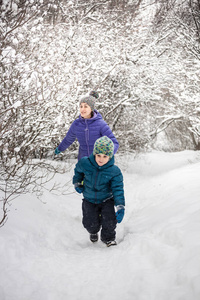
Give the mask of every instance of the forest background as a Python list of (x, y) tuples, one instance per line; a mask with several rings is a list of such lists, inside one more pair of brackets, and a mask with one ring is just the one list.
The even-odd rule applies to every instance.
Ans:
[[(130, 152), (134, 153), (154, 149), (163, 151), (200, 150), (200, 101), (199, 97), (200, 83), (200, 0), (136, 0), (81, 1), (43, 0), (0, 0), (0, 25), (0, 183), (2, 210), (0, 225), (6, 222), (9, 203), (16, 195), (27, 192), (30, 188), (37, 193), (41, 193), (41, 186), (49, 179), (48, 174), (67, 171), (52, 162), (54, 150), (63, 138), (72, 122), (79, 115), (78, 103), (81, 96), (92, 90), (98, 91), (100, 96), (97, 102), (97, 108), (112, 129), (120, 144), (119, 154)], [(76, 156), (78, 144), (74, 143), (59, 159), (65, 160)]]

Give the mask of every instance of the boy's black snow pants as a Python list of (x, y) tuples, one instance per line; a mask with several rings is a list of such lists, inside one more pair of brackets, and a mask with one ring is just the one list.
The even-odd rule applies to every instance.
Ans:
[(114, 207), (114, 202), (113, 198), (112, 198), (100, 204), (94, 204), (90, 202), (85, 199), (83, 199), (82, 207), (83, 215), (83, 219), (82, 221), (83, 225), (87, 230), (90, 234), (93, 234), (98, 233), (101, 227), (101, 240), (104, 242), (112, 241), (115, 240), (116, 231), (115, 230), (117, 222), (116, 219)]

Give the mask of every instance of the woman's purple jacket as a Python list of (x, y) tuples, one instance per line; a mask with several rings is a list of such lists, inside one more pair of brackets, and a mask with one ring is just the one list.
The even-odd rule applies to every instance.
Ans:
[(114, 145), (114, 155), (117, 151), (119, 146), (118, 142), (107, 123), (104, 121), (101, 115), (98, 111), (94, 110), (94, 115), (93, 117), (89, 119), (85, 119), (80, 116), (79, 114), (79, 118), (74, 121), (70, 127), (65, 137), (58, 147), (59, 151), (63, 151), (65, 150), (75, 141), (76, 137), (79, 143), (79, 149), (78, 160), (85, 156), (89, 156), (93, 151), (94, 144), (97, 139), (105, 135), (111, 139), (113, 141)]

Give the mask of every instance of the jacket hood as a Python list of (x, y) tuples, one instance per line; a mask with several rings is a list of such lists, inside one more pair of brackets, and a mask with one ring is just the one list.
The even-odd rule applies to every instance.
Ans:
[(98, 165), (95, 160), (95, 155), (94, 157), (93, 152), (89, 157), (89, 159), (94, 166), (100, 170), (101, 169), (106, 169), (113, 165), (114, 165), (114, 154), (112, 157), (105, 165), (101, 166)]
[(93, 121), (98, 119), (102, 119), (102, 116), (95, 108), (94, 112), (94, 116), (91, 118), (90, 119), (85, 119), (81, 117), (81, 114), (79, 114), (79, 117), (80, 121), (84, 121), (85, 123), (85, 120), (88, 120), (86, 121), (92, 123)]

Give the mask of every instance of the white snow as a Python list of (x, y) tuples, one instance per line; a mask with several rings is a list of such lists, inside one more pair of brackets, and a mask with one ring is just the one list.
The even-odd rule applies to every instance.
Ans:
[(16, 108), (15, 109), (21, 106), (22, 104), (22, 102), (20, 101), (16, 101), (12, 106), (12, 108)]
[[(200, 152), (185, 151), (175, 153), (154, 152), (135, 156), (128, 155), (116, 158), (117, 163), (122, 169), (124, 176), (126, 200), (126, 212), (124, 220), (117, 228), (117, 246), (107, 248), (100, 241), (93, 245), (89, 240), (88, 234), (81, 224), (82, 215), (81, 210), (81, 195), (75, 193), (71, 185), (66, 194), (45, 192), (41, 200), (37, 199), (35, 195), (22, 195), (12, 202), (7, 223), (0, 230), (0, 300), (86, 300), (90, 299), (101, 300), (113, 300), (117, 299), (130, 300), (200, 300), (200, 187), (199, 183), (200, 175)], [(56, 180), (63, 184), (70, 180), (73, 174), (73, 166), (71, 171), (63, 175), (57, 174), (49, 185), (51, 188)]]

